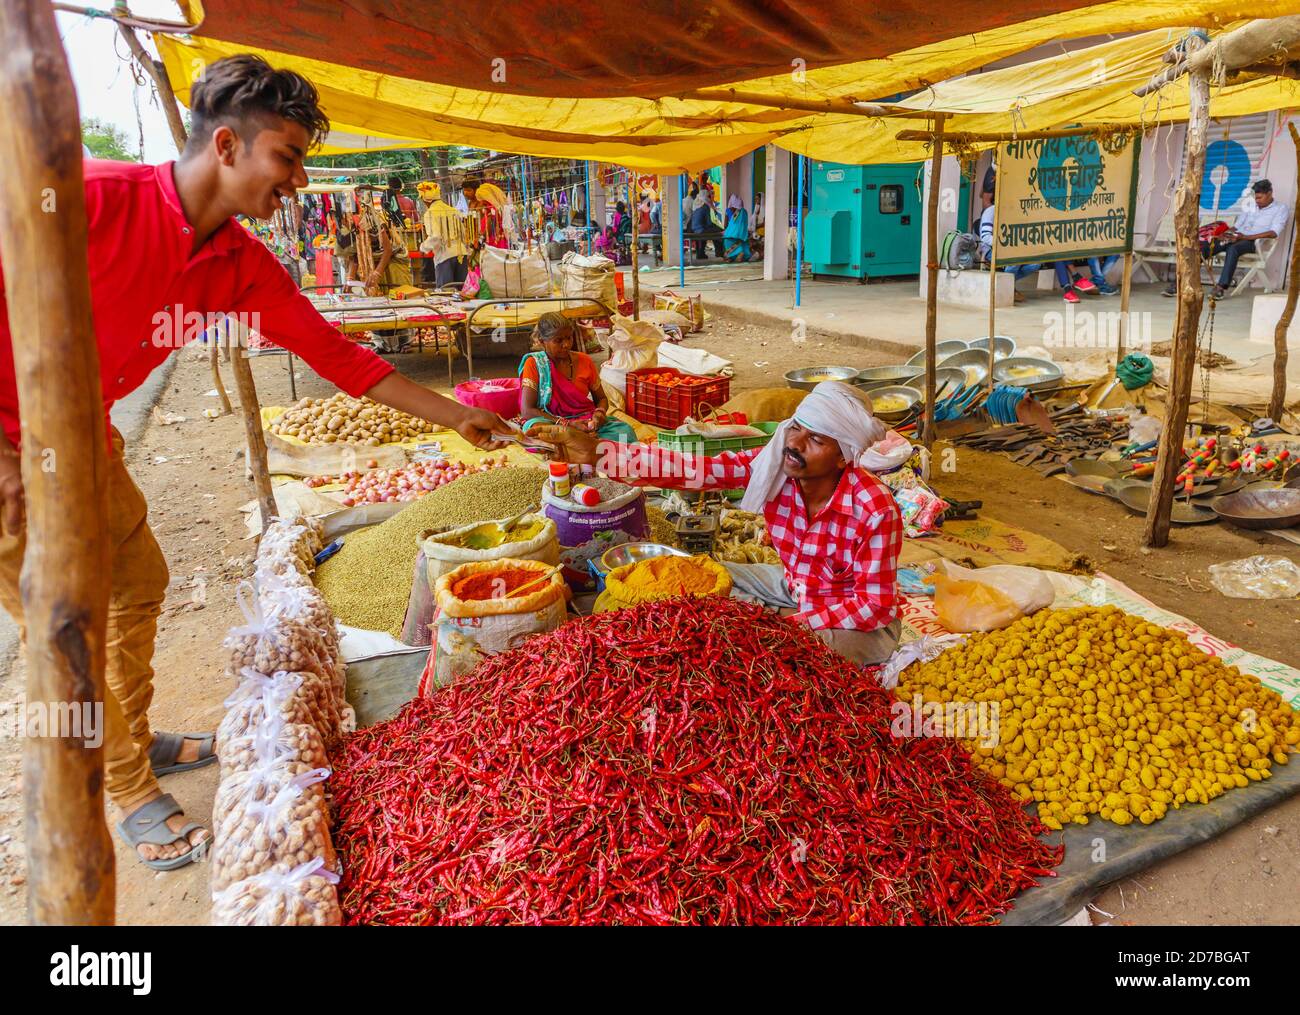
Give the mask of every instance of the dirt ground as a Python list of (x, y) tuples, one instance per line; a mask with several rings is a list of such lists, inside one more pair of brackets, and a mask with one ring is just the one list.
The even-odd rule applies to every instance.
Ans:
[[(128, 464), (151, 505), (150, 520), (170, 564), (172, 577), (158, 639), (156, 693), (150, 716), (156, 728), (173, 731), (214, 730), (232, 683), (224, 674), (220, 638), (240, 617), (235, 601), (236, 584), (250, 572), (254, 542), (246, 539), (239, 507), (253, 496), (244, 474), (240, 417), (204, 420), (202, 409), (216, 406), (205, 356), (185, 351), (158, 403), (161, 410), (187, 418), (176, 425), (149, 424), (128, 452)], [(980, 452), (960, 449), (955, 472), (937, 482), (940, 492), (958, 499), (983, 499), (985, 513), (1054, 539), (1141, 593), (1256, 653), (1300, 665), (1300, 613), (1293, 603), (1226, 599), (1208, 585), (1206, 565), (1255, 553), (1277, 553), (1300, 561), (1300, 546), (1219, 526), (1176, 529), (1169, 549), (1147, 554), (1140, 549), (1141, 520), (1113, 503)], [(1300, 910), (1300, 797), (1105, 891), (1095, 904), (1123, 924), (1298, 923)], [(735, 361), (734, 390), (781, 385), (784, 371), (821, 361), (864, 366), (887, 362), (888, 356), (812, 332), (799, 344), (781, 329), (719, 317), (691, 342)], [(117, 845), (118, 921), (129, 924), (198, 924), (207, 922), (209, 904), (207, 864), (157, 875), (133, 860), (133, 851)], [(0, 923), (18, 923), (26, 919), (20, 772), (21, 740), (0, 740)], [(217, 779), (215, 765), (163, 781), (193, 820), (208, 823)], [(262, 404), (286, 404), (289, 398), (285, 359), (266, 357), (253, 362)], [(398, 368), (432, 387), (446, 387), (445, 359), (397, 356)], [(11, 701), (22, 692), (23, 669), (20, 662), (0, 674), (0, 698)], [(334, 389), (299, 364), (299, 394), (326, 395)], [(514, 374), (514, 362), (480, 360), (475, 363), (481, 376)]]

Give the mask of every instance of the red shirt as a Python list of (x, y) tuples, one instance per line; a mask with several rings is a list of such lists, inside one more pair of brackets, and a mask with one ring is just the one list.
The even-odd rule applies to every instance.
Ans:
[[(847, 467), (826, 506), (810, 520), (797, 482), (788, 478), (764, 511), (768, 534), (783, 564), (787, 581), (801, 609), (791, 617), (815, 629), (829, 628), (868, 631), (883, 627), (896, 619), (899, 601), (895, 575), (904, 532), (900, 515), (890, 489), (860, 467)], [(746, 486), (750, 477), (750, 464), (762, 448), (707, 457), (672, 451), (653, 445), (600, 442), (601, 467), (617, 478), (685, 489), (728, 489)]]
[[(348, 341), (319, 315), (274, 256), (233, 219), (224, 223), (194, 255), (192, 229), (179, 203), (170, 163), (155, 166), (86, 159), (84, 164), (91, 296), (106, 416), (114, 402), (139, 386), (174, 349), (201, 336), (207, 322), (198, 315), (227, 313), (257, 315), (255, 327), (270, 341), (301, 356), (317, 372), (353, 396), (361, 395), (395, 368), (371, 352)], [(18, 447), (20, 427), (12, 344), (3, 274), (0, 266), (0, 424), (11, 443)]]

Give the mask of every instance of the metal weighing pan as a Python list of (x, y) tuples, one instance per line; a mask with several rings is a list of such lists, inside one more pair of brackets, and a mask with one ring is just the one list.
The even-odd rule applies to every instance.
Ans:
[[(965, 372), (955, 368), (938, 367), (935, 372), (936, 400), (940, 400), (956, 394), (965, 384)], [(915, 388), (924, 395), (925, 376), (924, 372), (917, 374), (913, 368), (909, 368), (909, 377), (900, 382), (904, 385)]]
[[(1014, 355), (1017, 347), (1016, 341), (1009, 336), (994, 335), (994, 354), (995, 362)], [(967, 348), (973, 350), (980, 350), (984, 352), (987, 359), (988, 341), (986, 336), (966, 341)]]
[(1021, 356), (1014, 356), (996, 362), (993, 369), (993, 375), (995, 383), (1004, 384), (1036, 390), (1053, 386), (1060, 382), (1063, 376), (1062, 368), (1051, 361), (1035, 357)]
[(1104, 496), (1109, 496), (1105, 488), (1109, 484), (1115, 480), (1105, 475), (1086, 473), (1088, 474), (1067, 474), (1062, 477), (1065, 482), (1087, 492)]
[(851, 383), (855, 382), (859, 372), (858, 368), (843, 366), (816, 366), (792, 370), (784, 374), (788, 387), (811, 391), (819, 382), (830, 380), (835, 380)]
[(1222, 519), (1238, 527), (1250, 529), (1275, 529), (1288, 528), (1300, 524), (1300, 489), (1277, 488), (1273, 489), (1246, 489), (1211, 501), (1211, 509)]
[[(1139, 513), (1146, 512), (1152, 488), (1148, 484), (1127, 480), (1114, 480), (1105, 485), (1104, 492), (1132, 511)], [(1198, 505), (1189, 504), (1185, 498), (1174, 497), (1170, 518), (1172, 523), (1183, 524), (1201, 524), (1216, 521), (1218, 516), (1211, 509)]]
[[(944, 340), (936, 343), (936, 363), (941, 366), (945, 358), (966, 350), (968, 344), (961, 340)], [(926, 354), (924, 349), (913, 356), (907, 361), (907, 365), (924, 369)]]
[[(897, 385), (890, 385), (874, 389), (866, 393), (871, 403), (873, 412), (876, 417), (887, 422), (897, 422), (905, 418), (923, 399), (921, 392), (911, 386)], [(892, 401), (900, 398), (906, 401), (906, 407), (901, 409), (883, 409), (877, 407), (887, 400)]]
[(916, 377), (916, 369), (912, 366), (899, 364), (866, 368), (859, 371), (855, 382), (861, 390), (866, 391), (886, 385), (907, 383), (911, 378)]
[(957, 369), (962, 370), (965, 376), (965, 385), (971, 387), (976, 387), (984, 383), (988, 375), (988, 358), (987, 351), (975, 350), (964, 350), (939, 361), (938, 365), (939, 369)]
[(1098, 459), (1078, 458), (1066, 463), (1066, 471), (1069, 475), (1078, 477), (1087, 476), (1100, 476), (1109, 479), (1117, 479), (1125, 476), (1118, 463)]

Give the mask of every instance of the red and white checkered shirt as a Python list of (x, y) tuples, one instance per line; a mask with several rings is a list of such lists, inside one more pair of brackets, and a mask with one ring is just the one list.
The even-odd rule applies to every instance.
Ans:
[[(902, 520), (889, 488), (857, 466), (846, 468), (828, 503), (815, 518), (809, 519), (798, 482), (788, 479), (764, 508), (767, 529), (800, 610), (792, 617), (815, 629), (829, 628), (868, 631), (889, 625), (897, 616), (899, 598), (896, 583), (897, 563), (903, 536)], [(751, 474), (750, 464), (762, 449), (723, 453), (708, 457), (667, 450), (656, 445), (601, 442), (600, 468), (612, 476), (634, 484), (683, 489), (728, 489), (746, 486)]]

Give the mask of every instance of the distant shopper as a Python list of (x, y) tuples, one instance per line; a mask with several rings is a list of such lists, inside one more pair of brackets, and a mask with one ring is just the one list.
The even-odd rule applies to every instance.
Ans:
[[(1241, 254), (1257, 252), (1257, 240), (1280, 237), (1287, 223), (1289, 211), (1286, 205), (1274, 200), (1271, 181), (1262, 178), (1252, 186), (1254, 206), (1238, 215), (1235, 225), (1211, 241), (1201, 241), (1201, 259), (1208, 260), (1220, 253), (1224, 253), (1224, 264), (1217, 283), (1212, 290), (1212, 298), (1222, 298), (1231, 284)], [(1171, 281), (1162, 294), (1171, 297), (1176, 294), (1175, 282)]]
[(414, 224), (419, 221), (420, 217), (415, 201), (404, 193), (404, 184), (399, 176), (390, 176), (387, 182), (391, 198), (396, 202), (397, 210), (405, 223)]

